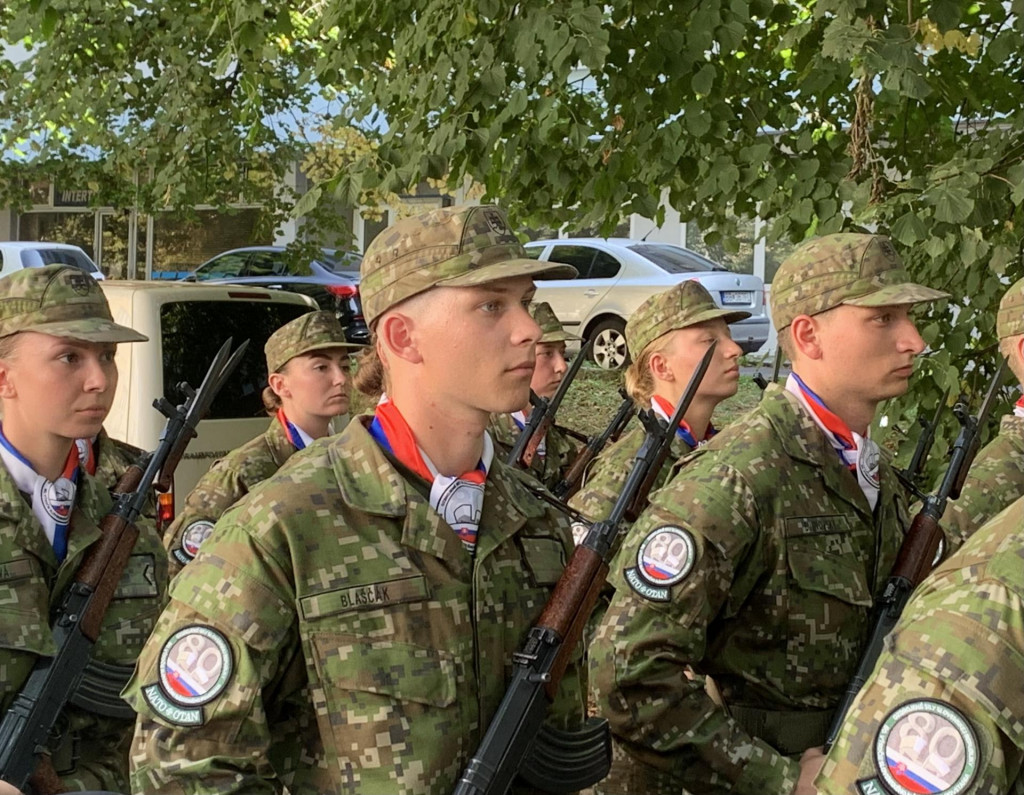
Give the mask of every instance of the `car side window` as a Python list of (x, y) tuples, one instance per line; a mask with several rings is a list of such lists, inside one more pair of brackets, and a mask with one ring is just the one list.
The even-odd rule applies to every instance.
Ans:
[(596, 251), (588, 278), (612, 278), (618, 275), (621, 265), (618, 259), (612, 255), (602, 251)]
[(217, 278), (234, 277), (241, 275), (248, 255), (244, 253), (229, 253), (208, 263), (206, 267), (197, 270), (195, 274), (197, 280)]
[(275, 255), (270, 252), (252, 252), (249, 257), (248, 262), (244, 270), (244, 275), (253, 277), (277, 275), (282, 272), (284, 268), (283, 263), (275, 262)]
[(591, 266), (595, 256), (595, 250), (584, 246), (561, 245), (554, 246), (548, 260), (553, 262), (571, 265), (578, 271), (578, 279), (590, 278)]

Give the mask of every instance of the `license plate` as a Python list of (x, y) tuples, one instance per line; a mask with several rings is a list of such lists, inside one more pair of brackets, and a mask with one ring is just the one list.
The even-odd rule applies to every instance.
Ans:
[(722, 304), (735, 304), (750, 305), (753, 300), (753, 293), (750, 291), (722, 291)]

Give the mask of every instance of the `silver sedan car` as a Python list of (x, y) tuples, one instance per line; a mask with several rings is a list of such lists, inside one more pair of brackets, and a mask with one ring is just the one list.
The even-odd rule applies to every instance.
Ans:
[(528, 242), (524, 246), (532, 258), (573, 265), (580, 274), (576, 280), (539, 280), (536, 301), (547, 301), (567, 330), (595, 343), (591, 355), (596, 364), (606, 369), (619, 369), (629, 361), (624, 332), (626, 322), (636, 308), (648, 298), (686, 279), (696, 279), (708, 290), (716, 302), (724, 308), (751, 312), (750, 318), (730, 324), (732, 337), (746, 353), (756, 351), (768, 340), (770, 324), (766, 311), (763, 281), (758, 276), (736, 273), (690, 250), (669, 244), (617, 238), (569, 238)]

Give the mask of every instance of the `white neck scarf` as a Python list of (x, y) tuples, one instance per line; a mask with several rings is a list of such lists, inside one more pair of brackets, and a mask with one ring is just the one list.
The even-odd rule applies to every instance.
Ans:
[(836, 415), (827, 408), (821, 398), (806, 386), (794, 372), (786, 380), (786, 390), (795, 396), (822, 431), (844, 463), (856, 477), (859, 485), (873, 512), (878, 503), (880, 484), (879, 468), (880, 450), (875, 442), (854, 432)]

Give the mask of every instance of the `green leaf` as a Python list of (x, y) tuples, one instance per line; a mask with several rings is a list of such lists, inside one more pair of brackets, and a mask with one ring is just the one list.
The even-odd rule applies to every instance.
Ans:
[(937, 221), (954, 224), (958, 224), (967, 220), (974, 208), (974, 201), (964, 190), (949, 183), (945, 183), (934, 188), (929, 197), (934, 204), (934, 216)]
[(696, 94), (706, 96), (710, 94), (713, 87), (716, 74), (716, 68), (711, 64), (705, 64), (694, 76), (691, 83), (692, 89)]
[(291, 212), (291, 217), (296, 218), (300, 218), (309, 215), (318, 204), (322, 194), (322, 190), (321, 186), (315, 186), (302, 195), (294, 205)]
[(911, 247), (928, 236), (928, 228), (913, 211), (908, 211), (901, 216), (892, 224), (891, 231), (892, 238), (902, 246)]

